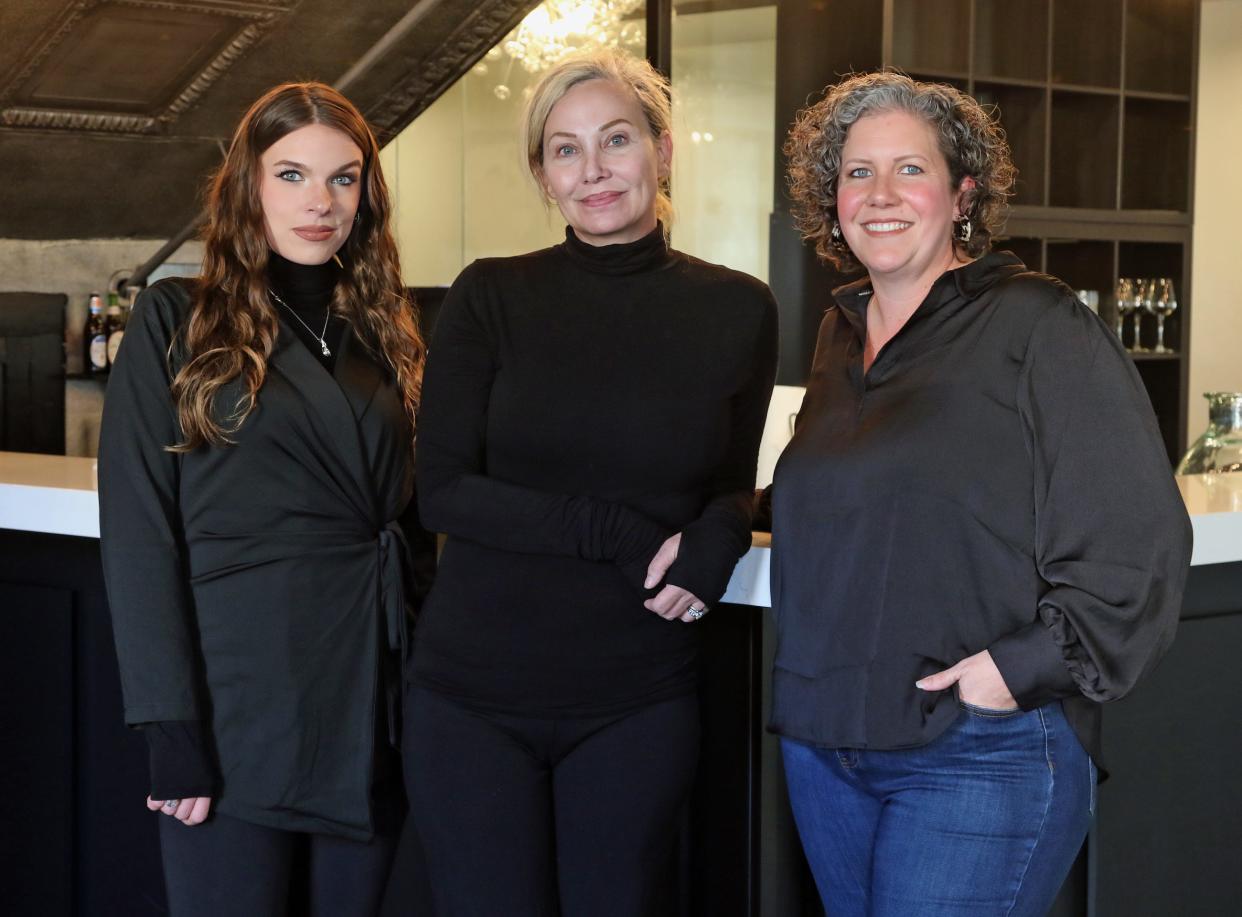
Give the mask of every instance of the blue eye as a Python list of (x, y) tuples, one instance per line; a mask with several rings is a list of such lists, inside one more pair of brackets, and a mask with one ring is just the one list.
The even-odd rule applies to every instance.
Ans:
[(293, 182), (297, 182), (302, 180), (302, 176), (301, 173), (293, 169), (287, 169), (277, 173), (277, 177), (283, 180)]
[(357, 177), (351, 174), (345, 174), (334, 177), (331, 181), (333, 183), (345, 186), (353, 185), (358, 180)]
[(628, 137), (623, 134), (614, 134), (607, 139), (607, 144), (611, 146), (618, 146), (623, 145), (628, 142)]
[(568, 144), (564, 144), (556, 148), (556, 155), (561, 156), (568, 156), (573, 154), (577, 149), (573, 146)]
[(899, 168), (899, 174), (922, 174), (923, 170), (919, 166), (912, 164), (905, 164)]
[(854, 178), (861, 178), (870, 177), (871, 171), (864, 167), (858, 167), (851, 170), (847, 173), (847, 177)]

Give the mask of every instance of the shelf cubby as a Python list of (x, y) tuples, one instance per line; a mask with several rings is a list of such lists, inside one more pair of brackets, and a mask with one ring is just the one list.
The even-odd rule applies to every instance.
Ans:
[(1187, 13), (1192, 5), (1185, 0), (1126, 0), (1124, 86), (1128, 90), (1175, 94), (1189, 97), (1194, 69), (1190, 63), (1193, 58), (1196, 17)]
[(1054, 0), (1052, 12), (1052, 60), (1051, 81), (1055, 84), (1102, 87), (1116, 90), (1120, 87), (1123, 22), (1123, 0)]
[(1011, 78), (1044, 82), (1047, 78), (1047, 49), (1050, 0), (975, 0), (975, 41), (973, 67), (975, 76), (980, 79)]
[[(1119, 244), (1118, 261), (1118, 276), (1136, 278), (1151, 278), (1170, 277), (1179, 303), (1184, 303), (1184, 251), (1182, 245), (1175, 243), (1123, 242)], [(1165, 345), (1180, 353), (1183, 345), (1181, 308), (1165, 319)], [(1153, 347), (1156, 342), (1156, 317), (1144, 314), (1142, 318), (1140, 343), (1147, 348)]]
[(908, 72), (928, 72), (966, 76), (970, 68), (970, 30), (963, 25), (970, 21), (971, 0), (893, 0), (894, 18), (892, 64)]
[(1189, 173), (1191, 126), (1191, 111), (1189, 102), (1184, 102), (1126, 97), (1124, 111), (1124, 138), (1122, 168), (1122, 209), (1148, 209), (1186, 212), (1189, 208)]
[(1052, 95), (1049, 189), (1048, 202), (1051, 206), (1062, 207), (1109, 209), (1117, 207), (1117, 172), (1120, 99), (1116, 96), (1055, 90)]

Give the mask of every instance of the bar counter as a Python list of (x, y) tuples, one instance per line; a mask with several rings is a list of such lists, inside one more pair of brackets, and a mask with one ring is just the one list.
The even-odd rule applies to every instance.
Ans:
[[(0, 529), (97, 538), (99, 534), (95, 459), (87, 458), (0, 452)], [(1192, 566), (1242, 562), (1242, 474), (1216, 475), (1179, 476), (1176, 480), (1192, 520), (1194, 535)], [(767, 607), (770, 603), (767, 564), (771, 538), (763, 533), (755, 533), (752, 550), (740, 561), (725, 596), (724, 602)]]
[[(69, 915), (91, 913), (160, 914), (164, 908), (153, 817), (144, 810), (145, 744), (122, 724), (119, 684), (99, 560), (95, 460), (0, 452), (0, 732), (6, 746), (0, 773), (8, 790), (0, 799), (0, 874), (9, 914)], [(1242, 898), (1242, 798), (1236, 763), (1242, 756), (1237, 700), (1242, 692), (1242, 474), (1178, 478), (1194, 529), (1194, 554), (1178, 637), (1168, 656), (1130, 696), (1104, 710), (1104, 761), (1113, 775), (1100, 789), (1096, 826), (1052, 913), (1059, 915), (1149, 915), (1226, 913)], [(819, 913), (784, 795), (778, 742), (763, 731), (773, 648), (770, 615), (754, 613), (769, 604), (770, 536), (756, 533), (751, 550), (739, 563), (722, 604), (700, 624), (704, 640), (700, 684), (704, 747), (694, 797), (678, 843), (679, 914), (718, 917), (795, 917)], [(426, 895), (415, 849), (403, 846), (385, 914), (405, 913)]]

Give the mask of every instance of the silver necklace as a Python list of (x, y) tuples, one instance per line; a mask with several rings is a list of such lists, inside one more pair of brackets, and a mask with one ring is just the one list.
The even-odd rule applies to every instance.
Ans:
[(326, 341), (326, 332), (331, 313), (330, 307), (326, 310), (323, 330), (317, 335), (312, 329), (298, 314), (294, 309), (285, 302), (282, 298), (269, 288), (269, 293), (278, 303), (286, 308), (310, 334), (318, 340), (321, 346), (323, 356), (328, 357), (332, 355)]

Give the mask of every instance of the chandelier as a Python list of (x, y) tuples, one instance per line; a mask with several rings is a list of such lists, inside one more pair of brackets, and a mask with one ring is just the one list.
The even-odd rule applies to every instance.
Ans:
[[(530, 12), (502, 43), (490, 50), (486, 56), (487, 61), (497, 62), (505, 55), (529, 74), (537, 74), (552, 67), (572, 53), (639, 44), (645, 39), (640, 23), (622, 21), (642, 5), (643, 0), (546, 0)], [(502, 100), (509, 97), (511, 89), (502, 81), (493, 87), (493, 93)], [(488, 72), (488, 64), (482, 61), (474, 70), (480, 77)]]
[(504, 51), (530, 73), (537, 73), (554, 65), (575, 51), (616, 47), (622, 37), (621, 20), (636, 9), (643, 0), (546, 0), (527, 15), (503, 45)]

